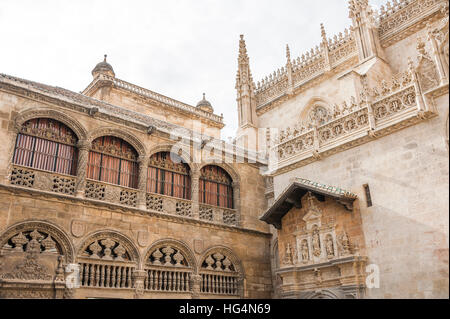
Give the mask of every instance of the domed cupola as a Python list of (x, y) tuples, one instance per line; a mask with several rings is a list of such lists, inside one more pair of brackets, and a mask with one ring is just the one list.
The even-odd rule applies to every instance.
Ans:
[(211, 113), (214, 111), (212, 106), (210, 102), (205, 99), (205, 93), (203, 93), (203, 99), (197, 103), (197, 108), (198, 108), (204, 111)]
[(98, 63), (92, 71), (92, 74), (94, 78), (99, 74), (105, 74), (110, 76), (115, 77), (115, 75), (114, 71), (112, 67), (109, 63), (106, 62), (107, 55), (105, 53), (104, 57), (104, 61)]

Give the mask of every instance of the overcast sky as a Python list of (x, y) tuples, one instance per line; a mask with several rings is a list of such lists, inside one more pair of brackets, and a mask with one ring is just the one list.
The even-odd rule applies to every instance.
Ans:
[[(256, 82), (285, 64), (285, 45), (290, 44), (292, 59), (320, 43), (320, 23), (324, 23), (329, 38), (350, 25), (346, 0), (189, 0), (144, 1), (80, 0), (75, 1), (49, 0), (0, 0), (0, 72), (51, 85), (59, 86), (77, 92), (82, 91), (92, 80), (91, 71), (106, 53), (117, 77), (195, 106), (204, 92), (214, 108), (216, 114), (224, 114), (226, 126), (222, 132), (222, 138), (235, 135), (237, 124), (235, 81), (237, 62), (239, 35), (244, 33), (247, 44), (253, 76)], [(375, 7), (385, 2), (384, 0), (370, 0)]]

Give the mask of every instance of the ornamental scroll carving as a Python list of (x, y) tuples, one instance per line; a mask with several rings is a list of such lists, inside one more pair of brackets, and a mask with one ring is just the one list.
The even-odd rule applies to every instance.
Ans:
[(163, 206), (163, 198), (157, 195), (153, 194), (146, 194), (146, 203), (147, 209), (154, 210), (159, 212), (163, 212), (164, 211)]
[(105, 200), (106, 187), (102, 184), (93, 182), (91, 181), (87, 181), (86, 183), (85, 196), (86, 198), (90, 198), (100, 200)]
[(32, 170), (27, 169), (18, 167), (13, 167), (10, 178), (11, 184), (14, 185), (33, 188), (32, 187), (34, 186), (35, 178), (35, 172)]
[(210, 207), (204, 206), (200, 206), (199, 217), (202, 220), (213, 221), (213, 209)]
[(182, 216), (188, 217), (192, 217), (192, 202), (178, 201), (176, 203), (176, 208), (175, 210), (177, 215)]
[(76, 180), (77, 179), (73, 178), (58, 176), (54, 176), (53, 179), (53, 184), (52, 191), (58, 193), (60, 193), (68, 195), (74, 195), (75, 191), (75, 186)]
[(224, 210), (223, 213), (223, 223), (227, 225), (233, 226), (237, 226), (238, 224), (236, 213), (233, 211)]
[(137, 192), (135, 191), (122, 189), (120, 192), (119, 203), (125, 205), (129, 206), (136, 207), (137, 203)]

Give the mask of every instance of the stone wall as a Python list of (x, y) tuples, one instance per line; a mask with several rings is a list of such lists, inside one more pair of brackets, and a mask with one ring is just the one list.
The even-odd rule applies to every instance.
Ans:
[[(245, 274), (245, 298), (270, 298), (271, 286), (271, 279), (269, 253), (269, 237), (262, 233), (222, 229), (209, 225), (197, 225), (191, 222), (179, 222), (166, 218), (158, 218), (121, 210), (116, 210), (68, 200), (63, 200), (27, 194), (23, 192), (14, 194), (4, 189), (0, 189), (0, 235), (8, 227), (23, 221), (39, 220), (48, 222), (58, 226), (67, 234), (76, 250), (80, 248), (84, 240), (91, 234), (97, 231), (113, 230), (129, 238), (137, 248), (142, 259), (153, 242), (163, 239), (174, 239), (182, 242), (194, 252), (197, 264), (201, 263), (200, 259), (206, 250), (212, 247), (228, 247), (242, 263)], [(109, 290), (103, 293), (101, 289), (93, 292), (89, 289), (81, 289), (75, 297), (95, 296), (100, 297), (104, 296), (127, 297)], [(81, 225), (83, 230), (75, 229), (73, 225), (74, 221)], [(148, 298), (161, 297), (157, 294), (153, 296), (149, 293)], [(165, 294), (166, 298), (175, 295)]]
[[(449, 179), (449, 156), (445, 133), (445, 129), (448, 116), (448, 94), (436, 100), (439, 116), (360, 146), (331, 156), (274, 178), (275, 198), (281, 193), (292, 177), (300, 177), (326, 184), (341, 187), (358, 194), (369, 264), (377, 264), (380, 269), (380, 288), (367, 290), (367, 298), (449, 298), (448, 281)], [(367, 207), (363, 184), (369, 184), (373, 206)]]

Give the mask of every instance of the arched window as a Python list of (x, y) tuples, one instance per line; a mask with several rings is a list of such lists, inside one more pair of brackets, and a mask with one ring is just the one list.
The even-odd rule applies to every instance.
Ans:
[(111, 136), (104, 136), (98, 138), (93, 141), (88, 161), (87, 178), (119, 185), (132, 188), (137, 188), (138, 168), (137, 158), (138, 154), (131, 145), (119, 138)]
[(190, 199), (191, 197), (189, 167), (180, 157), (175, 154), (167, 152), (160, 152), (151, 156), (148, 169), (147, 192), (161, 194), (186, 199)]
[(217, 166), (212, 165), (208, 165), (201, 169), (201, 176), (199, 182), (199, 199), (201, 203), (217, 206), (229, 208), (233, 208), (233, 195), (232, 180), (226, 171), (221, 168)]
[(23, 124), (17, 137), (13, 159), (13, 163), (16, 164), (58, 173), (72, 175), (76, 175), (77, 150), (76, 148), (77, 138), (74, 132), (69, 128), (63, 124), (55, 120), (46, 118), (39, 118), (27, 121)]

